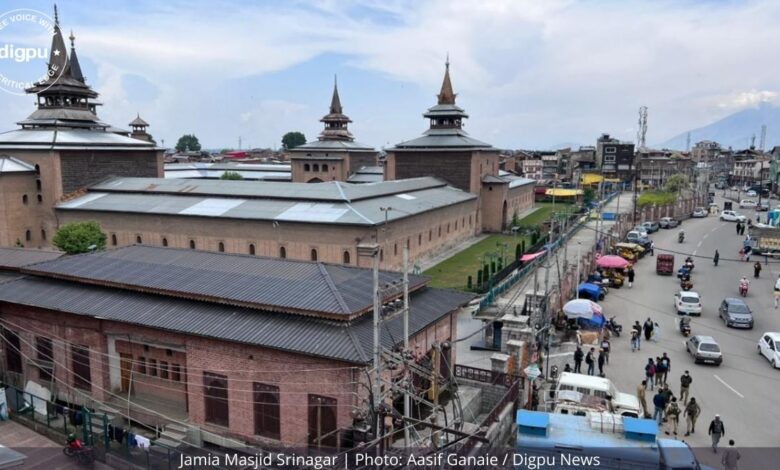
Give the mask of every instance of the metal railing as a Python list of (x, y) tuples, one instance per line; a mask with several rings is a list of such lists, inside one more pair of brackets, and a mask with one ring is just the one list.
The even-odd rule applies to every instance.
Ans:
[(500, 384), (509, 387), (512, 385), (513, 378), (508, 374), (501, 372), (461, 365), (456, 364), (454, 368), (454, 374), (456, 378), (476, 381), (481, 383), (485, 383), (495, 385)]

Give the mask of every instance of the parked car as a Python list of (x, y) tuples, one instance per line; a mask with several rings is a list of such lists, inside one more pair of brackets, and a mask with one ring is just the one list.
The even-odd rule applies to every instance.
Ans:
[(722, 363), (723, 359), (721, 350), (718, 344), (712, 336), (695, 335), (689, 338), (685, 343), (686, 350), (693, 358), (695, 363), (710, 363), (718, 365)]
[(756, 191), (751, 189), (752, 190), (748, 190), (746, 194), (747, 197), (757, 197), (757, 195), (758, 195)]
[(634, 243), (639, 245), (646, 250), (649, 249), (652, 242), (647, 236), (643, 236), (640, 232), (633, 230), (628, 232), (626, 236), (626, 241), (630, 243)]
[(679, 221), (671, 217), (664, 217), (659, 220), (659, 224), (660, 228), (664, 228), (668, 229), (676, 227), (679, 225)]
[(756, 201), (748, 199), (744, 199), (740, 201), (739, 207), (742, 208), (755, 208), (757, 205)]
[(646, 238), (648, 237), (648, 233), (646, 229), (641, 225), (637, 225), (631, 230), (639, 232), (640, 236)]
[(648, 234), (657, 232), (660, 228), (658, 223), (653, 221), (647, 221), (642, 223), (642, 226)]
[(700, 316), (702, 312), (702, 308), (700, 295), (696, 292), (690, 291), (680, 291), (674, 295), (675, 308), (678, 315), (691, 315)]
[(707, 210), (703, 207), (696, 207), (692, 213), (692, 217), (696, 218), (700, 218), (707, 217)]
[(720, 215), (720, 221), (741, 222), (746, 222), (746, 217), (732, 210), (723, 210)]
[(758, 352), (767, 359), (774, 368), (780, 369), (780, 333), (776, 332), (767, 332), (762, 335), (758, 342)]
[(757, 211), (761, 211), (768, 212), (769, 208), (769, 204), (768, 203), (766, 200), (763, 200), (757, 205), (756, 210)]
[(722, 302), (719, 308), (719, 315), (724, 321), (727, 327), (743, 328), (752, 329), (754, 324), (754, 320), (750, 309), (742, 299), (734, 298), (725, 298)]

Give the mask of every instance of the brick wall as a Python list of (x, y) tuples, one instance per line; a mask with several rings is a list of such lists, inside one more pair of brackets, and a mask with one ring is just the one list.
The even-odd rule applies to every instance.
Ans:
[(60, 156), (62, 187), (65, 194), (97, 183), (111, 176), (142, 177), (164, 177), (159, 171), (160, 167), (158, 160), (162, 158), (161, 152), (151, 150), (123, 151), (61, 151)]
[(390, 153), (388, 157), (394, 159), (394, 179), (402, 179), (429, 176), (434, 176), (446, 181), (451, 185), (465, 191), (471, 191), (471, 166), (472, 152), (422, 152), (404, 151)]

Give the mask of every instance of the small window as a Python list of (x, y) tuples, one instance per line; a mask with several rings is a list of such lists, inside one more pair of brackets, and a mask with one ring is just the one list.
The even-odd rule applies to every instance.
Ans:
[(227, 427), (229, 426), (228, 376), (205, 372), (203, 374), (204, 388), (205, 422)]
[(169, 377), (169, 369), (168, 362), (164, 361), (160, 361), (160, 377), (163, 379), (168, 379)]
[(280, 246), (279, 257), (283, 259), (284, 259), (288, 256), (287, 255), (286, 247), (282, 246), (281, 248)]
[(5, 351), (6, 367), (8, 371), (20, 374), (23, 372), (23, 365), (20, 338), (16, 333), (8, 329), (2, 328), (2, 337), (5, 347)]
[(343, 256), (343, 263), (346, 264), (350, 264), (350, 252), (348, 251), (344, 251)]
[(38, 194), (37, 196), (37, 200), (39, 204), (43, 202), (43, 199), (41, 194)]
[(38, 164), (35, 165), (35, 170), (36, 174), (40, 175), (40, 168)]
[(304, 170), (305, 172), (309, 172), (310, 170), (310, 164), (306, 163), (308, 164), (304, 164)]
[(429, 230), (428, 239), (429, 242), (433, 241), (432, 240), (432, 230)]
[(604, 162), (607, 163), (615, 163), (616, 159), (615, 155), (605, 155), (604, 158)]
[(117, 244), (117, 238), (116, 234), (111, 234), (111, 242), (113, 246), (116, 246)]
[(258, 383), (253, 383), (254, 399), (255, 434), (272, 439), (280, 439), (280, 415), (279, 388), (276, 386)]
[(611, 147), (605, 147), (605, 153), (608, 154), (615, 154), (616, 152), (616, 147)]
[(50, 338), (42, 337), (36, 337), (37, 360), (39, 361), (39, 378), (43, 381), (51, 381), (53, 378), (52, 371), (53, 373), (53, 350), (52, 341)]
[(157, 360), (155, 359), (150, 358), (148, 361), (148, 373), (150, 376), (157, 377), (158, 373)]
[(137, 235), (136, 238), (136, 243), (138, 244), (142, 244), (142, 237), (139, 235)]
[(250, 255), (255, 255), (256, 253), (256, 249), (254, 244), (249, 244), (248, 250)]
[(422, 244), (422, 234), (418, 234), (418, 246), (421, 246)]
[(22, 200), (23, 204), (28, 204), (28, 197), (25, 193), (25, 195), (23, 195)]
[(138, 372), (145, 375), (147, 372), (146, 364), (146, 360), (145, 357), (140, 356), (142, 357), (139, 357), (137, 362), (138, 364), (137, 369), (138, 367)]
[(171, 380), (178, 382), (182, 381), (181, 380), (181, 366), (175, 363), (171, 365)]
[(450, 223), (448, 223), (447, 226), (447, 233), (450, 233)]
[(219, 242), (218, 245), (218, 251), (220, 252), (224, 252), (225, 250), (225, 246), (223, 242)]
[(318, 254), (317, 250), (313, 248), (312, 250), (311, 248), (310, 257), (311, 261), (318, 261)]
[(91, 391), (91, 373), (89, 347), (73, 345), (71, 348), (72, 358), (73, 386), (76, 388), (88, 391)]
[(195, 241), (191, 239), (189, 242), (189, 245), (190, 249), (196, 249), (196, 245)]
[(398, 254), (398, 246), (396, 242), (394, 245), (394, 256), (397, 256)]
[(379, 252), (380, 257), (380, 261), (381, 263), (384, 259), (384, 253), (383, 249), (380, 249), (380, 254)]
[(31, 241), (31, 231), (29, 230), (27, 230), (25, 234), (25, 237), (26, 241)]
[(319, 164), (313, 164), (313, 171), (315, 172), (319, 172)]
[(168, 242), (167, 238), (163, 237), (162, 240), (162, 246), (166, 247), (168, 246)]
[(36, 179), (36, 188), (39, 193), (42, 189), (41, 181), (40, 179)]
[(442, 228), (440, 225), (438, 228), (438, 237), (440, 238), (442, 234)]
[(323, 172), (327, 172), (328, 170), (328, 166), (327, 164), (323, 164), (322, 166), (322, 170)]
[(47, 238), (46, 230), (42, 229), (41, 232), (41, 237), (44, 242)]

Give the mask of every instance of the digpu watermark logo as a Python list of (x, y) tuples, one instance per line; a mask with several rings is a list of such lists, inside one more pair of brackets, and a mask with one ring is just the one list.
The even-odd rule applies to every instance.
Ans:
[(67, 65), (67, 51), (63, 41), (52, 40), (55, 34), (62, 36), (56, 21), (39, 11), (28, 9), (17, 9), (0, 14), (0, 89), (16, 95), (24, 95), (26, 89), (36, 86), (43, 90), (53, 85), (63, 73)]

